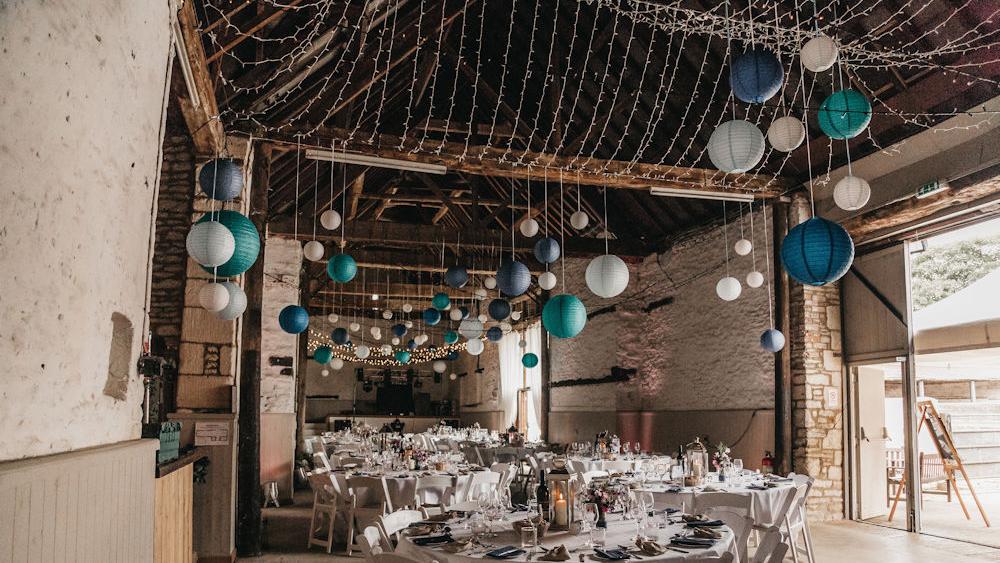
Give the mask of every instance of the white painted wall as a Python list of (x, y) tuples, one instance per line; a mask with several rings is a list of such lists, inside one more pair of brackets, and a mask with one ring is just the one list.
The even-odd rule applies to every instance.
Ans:
[(112, 312), (124, 313), (134, 326), (133, 362), (139, 353), (144, 323), (147, 268), (169, 50), (168, 3), (164, 0), (90, 0), (86, 2), (14, 0), (0, 3), (0, 177), (0, 355), (0, 429), (0, 460), (38, 456), (139, 437), (142, 387), (132, 368), (125, 401), (102, 394), (108, 370)]

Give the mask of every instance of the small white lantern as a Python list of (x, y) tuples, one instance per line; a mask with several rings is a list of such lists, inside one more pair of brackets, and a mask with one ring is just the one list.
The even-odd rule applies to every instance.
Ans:
[(534, 237), (538, 233), (539, 229), (539, 225), (537, 221), (532, 218), (528, 218), (521, 223), (519, 228), (522, 235), (529, 238)]
[(488, 316), (485, 314), (480, 314), (477, 318), (480, 323), (486, 323), (488, 320)]
[(404, 303), (402, 307), (402, 311), (405, 313), (409, 313), (413, 311), (413, 306), (409, 303)]
[(848, 175), (838, 181), (833, 190), (833, 197), (837, 206), (844, 210), (851, 211), (860, 209), (868, 203), (871, 193), (871, 188), (867, 181), (862, 178)]
[(334, 357), (330, 363), (330, 367), (335, 370), (339, 370), (343, 368), (345, 364), (344, 360), (338, 357)]
[(351, 322), (349, 325), (349, 330), (352, 332), (357, 332), (360, 330), (361, 326), (359, 323), (355, 322)]
[(229, 294), (229, 299), (227, 305), (221, 310), (217, 312), (216, 316), (222, 320), (234, 320), (245, 312), (247, 305), (247, 296), (241, 287), (235, 283), (230, 281), (220, 282), (227, 290)]
[(341, 223), (341, 217), (339, 213), (332, 209), (328, 209), (321, 214), (320, 219), (321, 225), (328, 230), (333, 230), (339, 227)]
[(328, 369), (322, 369), (320, 373), (322, 377), (328, 377), (330, 373)]
[(406, 328), (409, 329), (413, 327), (413, 323), (411, 320), (407, 320), (403, 323)]
[(764, 282), (764, 277), (762, 273), (758, 271), (752, 271), (747, 274), (746, 278), (746, 282), (749, 287), (754, 288), (759, 288)]
[(382, 311), (382, 318), (386, 320), (388, 320), (392, 319), (393, 315), (392, 311), (387, 309)]
[(725, 301), (732, 301), (736, 299), (740, 296), (742, 289), (740, 282), (734, 277), (728, 276), (719, 280), (716, 287), (717, 295)]
[(449, 318), (453, 321), (462, 321), (462, 312), (459, 308), (454, 308), (449, 311)]
[(522, 315), (522, 311), (513, 311), (511, 314), (511, 318), (513, 321), (517, 321), (521, 319)]
[(360, 359), (363, 360), (369, 357), (371, 352), (370, 348), (363, 344), (356, 347), (355, 352), (356, 356)]
[(378, 335), (380, 335), (381, 331), (379, 327), (377, 326), (373, 326), (370, 328), (370, 332), (373, 337), (375, 337)]
[(741, 256), (746, 256), (752, 251), (753, 247), (751, 241), (744, 238), (740, 238), (734, 245), (734, 249), (735, 253)]
[(518, 344), (519, 348), (523, 349), (527, 348), (528, 343), (527, 342), (526, 340), (522, 339), (518, 342)]
[(474, 356), (478, 356), (482, 353), (484, 349), (484, 345), (483, 341), (477, 338), (475, 338), (468, 341), (466, 350), (470, 354)]
[(571, 225), (574, 229), (579, 230), (586, 228), (589, 222), (589, 216), (585, 212), (581, 211), (576, 211), (571, 215), (570, 220)]
[(815, 73), (826, 71), (831, 68), (837, 60), (839, 55), (839, 49), (835, 41), (825, 34), (819, 34), (805, 43), (800, 52), (800, 57), (804, 67)]
[(801, 120), (795, 117), (786, 115), (773, 121), (769, 128), (767, 133), (768, 141), (775, 150), (782, 152), (790, 152), (800, 146), (805, 138), (805, 129)]
[(382, 355), (387, 356), (392, 354), (393, 350), (392, 346), (388, 344), (386, 344), (381, 346), (381, 351)]
[(449, 375), (449, 379), (453, 381), (457, 379), (457, 375), (456, 373), (452, 373)]
[(432, 365), (433, 371), (437, 373), (444, 373), (447, 369), (447, 363), (442, 360), (436, 360)]
[(330, 313), (327, 317), (328, 321), (331, 323), (336, 323), (339, 321), (339, 317), (340, 316), (335, 313)]
[(492, 276), (489, 276), (484, 279), (484, 284), (483, 284), (485, 288), (491, 290), (496, 288), (497, 282), (496, 278)]
[(482, 300), (486, 299), (487, 295), (488, 295), (486, 289), (482, 288), (478, 288), (474, 290), (474, 297), (478, 300)]
[(629, 277), (628, 267), (622, 259), (614, 255), (607, 254), (595, 257), (588, 265), (585, 274), (586, 285), (596, 295), (603, 298), (609, 298), (614, 297), (622, 293), (628, 285)]
[(556, 285), (557, 279), (554, 273), (550, 272), (545, 272), (538, 276), (538, 283), (540, 287), (544, 290), (549, 290), (553, 289)]
[(400, 344), (400, 338), (396, 337), (393, 337), (391, 340), (391, 344), (394, 346), (396, 346)]
[(186, 246), (188, 254), (198, 263), (206, 267), (215, 267), (223, 265), (231, 259), (235, 250), (235, 239), (231, 231), (219, 221), (204, 221), (193, 224), (186, 238)]
[(323, 259), (325, 253), (325, 249), (321, 242), (314, 240), (312, 240), (305, 243), (303, 251), (304, 255), (307, 260), (315, 262)]
[(759, 164), (763, 156), (765, 146), (763, 136), (758, 128), (753, 124), (744, 120), (732, 120), (721, 124), (712, 134), (708, 142), (708, 151), (711, 162), (722, 172), (731, 173), (740, 173), (748, 171)]
[(199, 300), (202, 307), (210, 312), (219, 312), (226, 308), (229, 302), (230, 298), (229, 290), (221, 283), (207, 283), (199, 290)]
[(513, 328), (511, 324), (505, 321), (503, 322), (502, 322), (498, 325), (503, 333), (509, 333), (511, 332)]

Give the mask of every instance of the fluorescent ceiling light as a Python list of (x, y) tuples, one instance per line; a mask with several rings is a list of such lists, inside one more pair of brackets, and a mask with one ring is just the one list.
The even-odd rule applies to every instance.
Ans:
[(700, 190), (657, 187), (651, 187), (649, 192), (653, 195), (660, 196), (727, 201), (750, 202), (754, 201), (754, 197), (752, 194), (733, 192), (721, 192)]
[(309, 159), (338, 162), (348, 164), (379, 167), (442, 175), (447, 173), (447, 166), (417, 162), (350, 153), (338, 152), (332, 152), (327, 150), (307, 149), (305, 157)]

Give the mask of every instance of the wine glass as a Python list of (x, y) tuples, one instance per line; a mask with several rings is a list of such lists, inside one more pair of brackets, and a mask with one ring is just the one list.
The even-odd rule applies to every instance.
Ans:
[(639, 441), (634, 442), (634, 451), (636, 455), (641, 455), (642, 451), (641, 446)]

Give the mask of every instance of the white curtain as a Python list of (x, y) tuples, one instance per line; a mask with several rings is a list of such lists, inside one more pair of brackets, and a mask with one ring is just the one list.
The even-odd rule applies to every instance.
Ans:
[[(523, 332), (510, 332), (499, 343), (501, 403), (505, 428), (514, 424), (517, 418), (518, 394), (525, 382), (525, 369), (522, 363), (522, 356), (527, 353), (533, 353), (541, 359), (541, 332), (539, 323), (535, 323)], [(536, 440), (541, 438), (539, 413), (541, 409), (541, 362), (533, 368), (526, 370), (526, 381), (529, 393), (526, 417), (528, 430), (527, 439)], [(528, 345), (523, 350), (519, 344), (523, 338)]]

